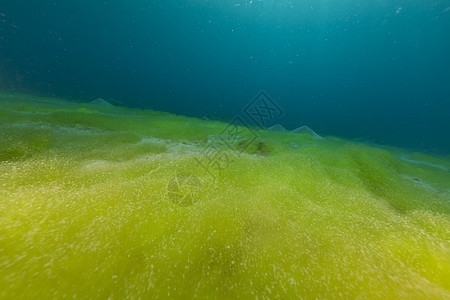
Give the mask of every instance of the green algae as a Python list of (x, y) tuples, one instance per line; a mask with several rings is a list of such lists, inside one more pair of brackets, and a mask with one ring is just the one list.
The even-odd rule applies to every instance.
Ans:
[[(378, 148), (333, 137), (317, 140), (305, 134), (257, 131), (257, 139), (237, 155), (228, 147), (217, 143), (227, 124), (184, 117), (153, 111), (108, 107), (21, 95), (0, 98), (0, 262), (0, 297), (5, 299), (38, 298), (249, 298), (423, 298), (444, 299), (450, 297), (450, 189), (449, 158), (431, 156), (388, 147)], [(184, 207), (175, 204), (167, 186), (179, 174), (192, 174), (202, 183), (194, 205)], [(233, 160), (213, 179), (197, 162), (205, 157), (204, 150), (211, 143)]]

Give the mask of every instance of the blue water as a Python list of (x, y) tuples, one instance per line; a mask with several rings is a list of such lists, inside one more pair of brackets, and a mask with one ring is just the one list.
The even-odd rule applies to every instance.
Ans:
[(345, 0), (215, 1), (153, 1), (149, 0), (111, 1), (36, 1), (2, 0), (0, 6), (0, 89), (77, 99), (91, 100), (99, 97), (128, 106), (157, 109), (190, 116), (229, 119), (236, 115), (263, 89), (285, 112), (277, 122), (290, 129), (306, 124), (322, 135), (333, 135), (450, 155), (450, 1), (361, 1)]

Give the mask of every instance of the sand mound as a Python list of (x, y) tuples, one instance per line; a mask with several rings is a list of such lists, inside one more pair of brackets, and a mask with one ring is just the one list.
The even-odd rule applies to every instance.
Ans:
[(317, 139), (323, 139), (323, 137), (322, 137), (316, 133), (310, 128), (307, 126), (302, 126), (295, 129), (291, 131), (289, 131), (279, 124), (277, 124), (267, 129), (270, 131), (282, 132), (299, 133), (304, 133), (308, 134)]
[(113, 106), (112, 104), (105, 100), (101, 98), (98, 98), (94, 100), (89, 103), (92, 104), (106, 106)]
[(277, 124), (273, 126), (268, 128), (269, 131), (286, 132), (290, 132), (282, 126), (283, 125)]

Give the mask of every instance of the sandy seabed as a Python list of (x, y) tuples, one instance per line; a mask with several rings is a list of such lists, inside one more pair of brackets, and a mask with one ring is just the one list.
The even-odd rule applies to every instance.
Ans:
[(192, 298), (237, 299), (350, 298), (397, 298), (450, 299), (450, 158), (432, 156), (391, 147), (379, 147), (328, 136), (318, 139), (308, 134), (239, 128), (236, 135), (224, 134), (227, 123), (189, 118), (156, 111), (81, 103), (24, 95), (1, 93), (0, 99), (0, 299), (48, 299), (71, 298), (91, 299)]

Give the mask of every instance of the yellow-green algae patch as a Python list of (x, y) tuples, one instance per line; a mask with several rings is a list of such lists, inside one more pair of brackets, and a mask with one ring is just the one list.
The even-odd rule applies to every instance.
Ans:
[[(215, 180), (197, 164), (205, 157), (204, 148), (214, 142), (222, 153), (233, 155), (230, 149), (216, 142), (228, 124), (183, 117), (159, 112), (79, 103), (21, 95), (0, 95), (0, 299), (44, 299), (73, 298), (90, 299), (227, 298), (275, 299), (304, 298), (414, 298), (445, 299), (450, 297), (450, 159), (389, 148), (374, 147), (333, 137), (317, 140), (305, 134), (256, 131), (258, 138), (227, 166)], [(167, 187), (179, 174), (190, 174), (202, 183), (194, 204), (189, 206), (175, 205)]]

